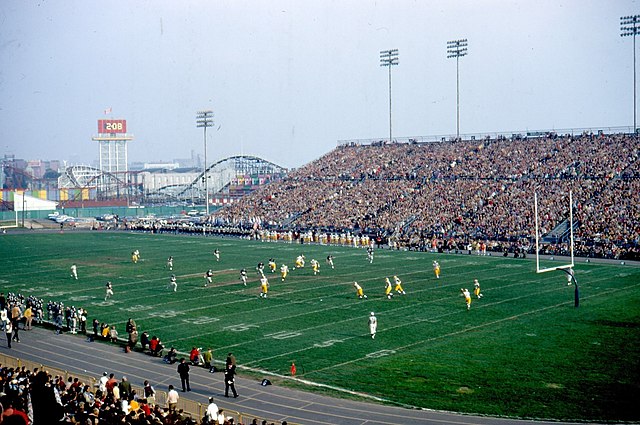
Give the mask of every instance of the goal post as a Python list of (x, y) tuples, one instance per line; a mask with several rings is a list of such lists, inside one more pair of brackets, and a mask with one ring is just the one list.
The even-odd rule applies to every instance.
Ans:
[(535, 237), (536, 259), (536, 273), (541, 273), (558, 270), (574, 268), (574, 235), (573, 230), (574, 226), (573, 217), (573, 210), (572, 193), (570, 190), (569, 195), (569, 219), (570, 241), (569, 245), (570, 257), (570, 263), (551, 267), (543, 268), (540, 267), (540, 236), (539, 223), (538, 202), (537, 193), (534, 191), (534, 204), (535, 226)]
[(570, 255), (570, 263), (552, 267), (540, 268), (540, 241), (539, 220), (537, 194), (538, 193), (534, 192), (534, 203), (535, 225), (536, 260), (536, 272), (537, 274), (554, 271), (561, 271), (567, 274), (568, 284), (574, 283), (574, 306), (579, 308), (579, 286), (574, 274), (574, 235), (573, 230), (574, 226), (573, 215), (573, 209), (572, 192), (569, 190), (569, 219), (570, 241), (569, 245)]

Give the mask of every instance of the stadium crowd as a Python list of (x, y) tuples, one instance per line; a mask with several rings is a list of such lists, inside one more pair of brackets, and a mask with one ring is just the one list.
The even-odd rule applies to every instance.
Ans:
[[(165, 404), (156, 404), (156, 392), (146, 380), (140, 393), (133, 389), (125, 376), (119, 382), (113, 373), (104, 373), (101, 378), (84, 381), (78, 377), (66, 377), (52, 374), (39, 368), (9, 367), (0, 364), (0, 423), (11, 425), (66, 423), (86, 425), (243, 425), (232, 416), (225, 415), (223, 409), (215, 409), (218, 414), (215, 418), (207, 416), (195, 419), (190, 414), (176, 408), (167, 395)], [(63, 303), (49, 301), (46, 305), (47, 314), (44, 313), (44, 300), (31, 296), (26, 298), (21, 294), (10, 293), (6, 296), (0, 292), (0, 324), (6, 332), (8, 347), (11, 348), (10, 340), (16, 339), (19, 343), (18, 332), (22, 324), (22, 330), (32, 330), (32, 324), (54, 326), (56, 333), (66, 332), (84, 334), (91, 340), (98, 338), (124, 345), (126, 353), (137, 346), (137, 324), (130, 318), (124, 328), (128, 336), (126, 342), (113, 333), (114, 327), (93, 319), (93, 332), (84, 326), (76, 327), (75, 321), (78, 315), (86, 315), (87, 309), (65, 308)], [(162, 342), (154, 335), (150, 340), (144, 331), (141, 338), (141, 350), (153, 356), (163, 356)], [(195, 346), (189, 355), (192, 366), (203, 366), (213, 371), (211, 348), (202, 353)], [(177, 360), (177, 351), (172, 347), (162, 360), (173, 365)], [(267, 424), (267, 420), (261, 420), (263, 425)], [(258, 423), (258, 419), (254, 419), (253, 423)], [(33, 310), (33, 315), (26, 313)]]
[[(527, 249), (531, 252), (535, 235), (534, 192), (538, 196), (540, 231), (542, 235), (548, 234), (569, 217), (568, 192), (573, 193), (576, 255), (625, 259), (640, 259), (640, 140), (630, 135), (583, 134), (579, 136), (548, 134), (543, 137), (520, 137), (433, 143), (377, 143), (370, 145), (343, 145), (313, 162), (292, 172), (284, 180), (269, 185), (212, 214), (208, 225), (245, 230), (259, 227), (265, 229), (383, 235), (399, 248), (430, 249), (435, 238), (440, 249), (465, 249), (473, 244), (484, 243), (496, 251)], [(546, 242), (542, 251), (549, 253), (565, 253), (568, 248), (566, 237)]]
[[(155, 403), (155, 389), (147, 382), (139, 395), (124, 375), (119, 381), (113, 373), (104, 375), (94, 383), (84, 381), (78, 377), (55, 375), (39, 368), (29, 369), (25, 367), (8, 367), (0, 364), (0, 422), (4, 425), (43, 425), (55, 423), (65, 423), (83, 425), (243, 425), (232, 416), (226, 415), (223, 409), (216, 409), (217, 415), (213, 418), (206, 414), (201, 418), (196, 419), (184, 411), (173, 406), (168, 402), (165, 407)], [(266, 425), (268, 421), (255, 418), (252, 423)], [(148, 387), (151, 392), (147, 395)]]

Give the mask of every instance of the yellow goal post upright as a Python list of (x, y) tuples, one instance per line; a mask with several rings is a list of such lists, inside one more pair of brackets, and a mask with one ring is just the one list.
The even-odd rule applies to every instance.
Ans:
[(570, 252), (570, 263), (552, 267), (542, 268), (540, 266), (540, 235), (539, 226), (538, 203), (537, 193), (534, 191), (534, 204), (535, 226), (535, 240), (536, 262), (536, 274), (544, 273), (554, 271), (561, 271), (567, 274), (568, 277), (574, 285), (574, 303), (575, 307), (579, 307), (579, 289), (577, 280), (575, 279), (574, 268), (574, 235), (573, 231), (574, 227), (573, 214), (573, 206), (572, 193), (570, 190), (569, 195), (569, 218), (570, 240), (569, 248)]

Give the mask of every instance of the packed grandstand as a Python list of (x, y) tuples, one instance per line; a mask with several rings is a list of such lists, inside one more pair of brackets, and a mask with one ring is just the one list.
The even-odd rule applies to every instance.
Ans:
[[(542, 249), (549, 254), (568, 253), (567, 223), (569, 190), (573, 195), (573, 209), (575, 224), (575, 254), (581, 256), (640, 260), (640, 141), (631, 134), (604, 134), (560, 135), (549, 133), (543, 136), (447, 141), (435, 143), (393, 143), (381, 142), (364, 145), (353, 143), (342, 145), (316, 160), (292, 172), (282, 181), (273, 183), (214, 213), (205, 224), (206, 231), (258, 235), (267, 231), (293, 233), (294, 239), (309, 231), (314, 241), (326, 234), (367, 235), (401, 249), (427, 249), (458, 250), (475, 249), (477, 244), (486, 244), (489, 250), (506, 253), (533, 252), (535, 235), (533, 201), (535, 192), (539, 199), (540, 233), (548, 236)], [(131, 228), (142, 228), (142, 223), (130, 223)]]

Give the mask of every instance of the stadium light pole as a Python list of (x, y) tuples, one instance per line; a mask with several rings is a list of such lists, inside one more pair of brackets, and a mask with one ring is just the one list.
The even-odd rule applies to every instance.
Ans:
[(204, 138), (204, 156), (203, 177), (205, 189), (205, 197), (206, 211), (207, 217), (209, 214), (209, 204), (208, 181), (206, 173), (207, 167), (207, 141), (206, 136), (207, 128), (214, 126), (213, 117), (213, 111), (209, 110), (205, 110), (203, 111), (197, 111), (196, 118), (197, 128), (203, 128)]
[(621, 37), (629, 36), (633, 36), (633, 111), (634, 131), (634, 135), (636, 135), (637, 128), (636, 121), (636, 104), (637, 106), (636, 97), (636, 35), (638, 34), (640, 27), (640, 15), (635, 15), (631, 16), (625, 16), (620, 18), (621, 32)]
[(393, 142), (392, 141), (392, 107), (391, 84), (391, 70), (392, 66), (399, 64), (398, 49), (392, 49), (388, 50), (380, 51), (380, 66), (384, 66), (388, 67), (389, 77), (388, 79), (389, 83), (389, 143)]
[(447, 41), (447, 58), (456, 58), (456, 93), (457, 115), (457, 125), (456, 138), (459, 139), (460, 129), (460, 119), (459, 96), (459, 58), (467, 55), (467, 39), (460, 39), (458, 40)]

